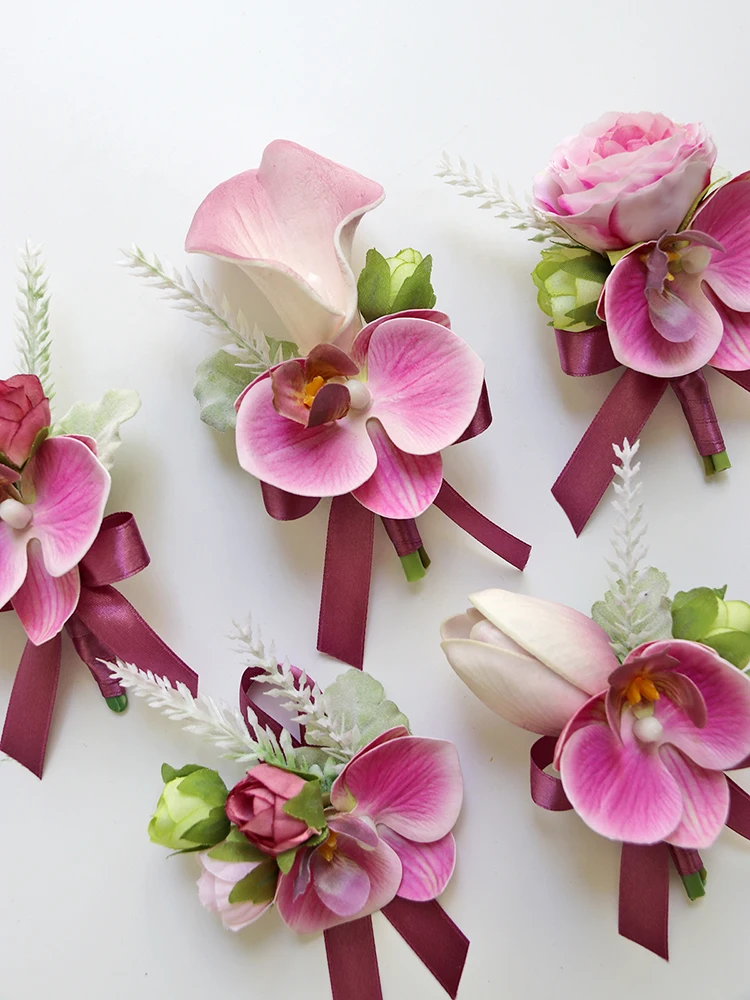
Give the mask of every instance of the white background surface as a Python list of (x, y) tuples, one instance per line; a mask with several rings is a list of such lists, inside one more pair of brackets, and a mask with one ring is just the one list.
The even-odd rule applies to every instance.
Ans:
[[(494, 584), (588, 608), (603, 590), (611, 514), (604, 504), (578, 541), (548, 490), (616, 376), (577, 381), (563, 377), (528, 276), (538, 249), (432, 176), (442, 149), (462, 154), (525, 189), (558, 140), (607, 110), (660, 110), (681, 121), (703, 119), (719, 144), (719, 162), (736, 173), (750, 167), (747, 115), (747, 6), (736, 2), (503, 3), (487, 0), (266, 2), (5, 3), (0, 37), (0, 206), (1, 371), (13, 372), (14, 248), (28, 236), (45, 242), (51, 275), (58, 413), (113, 386), (137, 388), (145, 403), (118, 456), (111, 509), (133, 509), (153, 557), (152, 567), (121, 589), (200, 674), (205, 690), (234, 700), (241, 670), (224, 636), (250, 607), (281, 650), (325, 683), (341, 669), (314, 651), (327, 505), (297, 524), (275, 524), (262, 511), (259, 486), (236, 466), (232, 445), (201, 424), (191, 390), (194, 365), (213, 348), (210, 334), (114, 265), (119, 249), (134, 240), (184, 266), (182, 242), (196, 206), (215, 183), (258, 163), (264, 144), (276, 137), (292, 138), (385, 184), (388, 200), (359, 227), (358, 253), (373, 245), (390, 254), (409, 244), (434, 255), (438, 303), (485, 360), (496, 421), (486, 434), (446, 455), (447, 476), (479, 508), (536, 546), (523, 577), (471, 541), (434, 509), (420, 523), (434, 564), (424, 583), (408, 589), (386, 536), (378, 533), (366, 664), (410, 717), (415, 732), (455, 740), (466, 772), (466, 803), (458, 828), (459, 865), (442, 903), (472, 940), (461, 998), (748, 999), (747, 928), (750, 921), (750, 845), (727, 830), (707, 855), (710, 894), (693, 907), (673, 884), (670, 965), (617, 936), (618, 849), (587, 830), (572, 814), (544, 814), (528, 799), (527, 756), (532, 737), (495, 719), (452, 675), (437, 645), (440, 619), (463, 608), (467, 592)], [(87, 671), (67, 649), (43, 783), (10, 761), (0, 769), (0, 1000), (301, 996), (319, 1000), (329, 997), (323, 939), (299, 940), (273, 915), (235, 937), (199, 906), (194, 885), (196, 863), (151, 846), (144, 830), (161, 787), (159, 764), (215, 760), (211, 752), (139, 702), (122, 718), (109, 713)], [(665, 397), (642, 438), (652, 559), (670, 574), (675, 589), (729, 583), (731, 597), (748, 598), (747, 495), (750, 484), (750, 396), (720, 376), (708, 376), (734, 469), (708, 484), (674, 396)], [(385, 1000), (445, 995), (382, 917), (375, 918)], [(0, 706), (4, 711), (23, 641), (19, 623), (7, 614), (0, 623)], [(230, 267), (195, 257), (190, 266), (244, 304), (249, 284)], [(224, 777), (236, 781), (241, 770), (224, 762)]]

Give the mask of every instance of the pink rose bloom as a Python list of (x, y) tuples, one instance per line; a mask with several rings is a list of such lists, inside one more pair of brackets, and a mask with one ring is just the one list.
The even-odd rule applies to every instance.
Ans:
[(0, 453), (14, 466), (19, 468), (23, 466), (30, 456), (33, 445), (39, 433), (51, 424), (50, 407), (39, 378), (34, 375), (18, 375), (4, 381), (0, 381)]
[(219, 915), (225, 928), (237, 932), (257, 920), (272, 905), (272, 901), (260, 904), (250, 902), (240, 903), (229, 903), (229, 896), (234, 886), (256, 867), (257, 863), (224, 862), (211, 858), (208, 853), (200, 853), (199, 858), (203, 871), (197, 882), (200, 900), (203, 906)]
[(284, 812), (283, 806), (303, 789), (306, 781), (298, 775), (267, 764), (261, 763), (250, 769), (245, 778), (230, 791), (225, 808), (227, 817), (247, 838), (255, 846), (264, 853), (274, 857), (298, 846), (320, 831), (308, 827), (306, 823)]
[(673, 232), (679, 227), (695, 200), (710, 182), (710, 173), (716, 157), (716, 148), (703, 126), (698, 123), (679, 125), (662, 115), (643, 112), (638, 114), (610, 113), (584, 128), (579, 135), (564, 140), (555, 151), (548, 167), (536, 177), (533, 190), (536, 203), (556, 223), (575, 240), (596, 251), (625, 249), (639, 242), (656, 239), (664, 232)]

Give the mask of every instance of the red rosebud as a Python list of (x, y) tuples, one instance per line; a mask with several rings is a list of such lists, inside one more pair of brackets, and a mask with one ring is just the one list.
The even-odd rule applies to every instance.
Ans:
[(46, 397), (40, 380), (34, 375), (18, 375), (4, 381), (0, 380), (0, 451), (14, 466), (21, 468), (29, 458), (35, 441), (39, 433), (51, 425), (51, 415), (49, 401)]
[(309, 828), (305, 822), (283, 812), (283, 806), (300, 792), (305, 784), (304, 778), (282, 769), (263, 763), (257, 765), (247, 772), (247, 776), (230, 791), (225, 807), (226, 814), (252, 844), (265, 853), (274, 857), (302, 844), (319, 831)]

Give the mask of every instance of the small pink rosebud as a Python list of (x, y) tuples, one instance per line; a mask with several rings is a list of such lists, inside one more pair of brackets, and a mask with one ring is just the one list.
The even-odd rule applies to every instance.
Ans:
[(243, 779), (230, 791), (226, 804), (226, 815), (239, 829), (253, 845), (263, 852), (274, 857), (299, 846), (320, 831), (311, 828), (303, 821), (287, 814), (283, 808), (286, 803), (298, 795), (305, 785), (305, 780), (299, 776), (279, 768), (263, 763), (252, 768)]
[(35, 441), (39, 433), (51, 424), (50, 406), (38, 377), (33, 375), (18, 375), (4, 381), (0, 380), (0, 452), (14, 466), (21, 468), (29, 458)]

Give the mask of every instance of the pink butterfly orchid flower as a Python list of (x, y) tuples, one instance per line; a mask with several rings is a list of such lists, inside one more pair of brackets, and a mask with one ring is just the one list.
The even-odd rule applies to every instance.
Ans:
[(318, 343), (336, 340), (347, 350), (359, 326), (356, 280), (349, 261), (354, 234), (362, 216), (381, 202), (385, 195), (380, 185), (291, 141), (276, 140), (266, 147), (259, 167), (237, 175), (216, 187), (199, 206), (186, 239), (186, 251), (208, 254), (240, 265), (268, 300), (286, 327), (285, 339), (293, 340), (304, 355)]
[(698, 211), (686, 231), (664, 234), (657, 240), (639, 245), (620, 259), (606, 281), (599, 306), (599, 316), (605, 320), (613, 352), (619, 362), (640, 372), (662, 377), (676, 377), (696, 371), (706, 364), (731, 371), (750, 369), (750, 172), (746, 172), (719, 188)]
[(352, 493), (366, 508), (390, 518), (413, 518), (428, 508), (442, 484), (441, 450), (457, 441), (476, 413), (484, 377), (484, 364), (471, 348), (450, 330), (447, 316), (431, 310), (414, 310), (375, 320), (360, 331), (349, 355), (333, 345), (317, 345), (304, 360), (287, 361), (254, 381), (237, 400), (236, 440), (239, 462), (244, 469), (268, 484), (301, 496), (320, 497)]
[(80, 593), (79, 563), (93, 543), (100, 529), (110, 488), (110, 475), (94, 455), (95, 442), (68, 436), (47, 438), (39, 447), (21, 473), (0, 465), (0, 608), (11, 602), (32, 644), (41, 645), (56, 635), (75, 611)]

